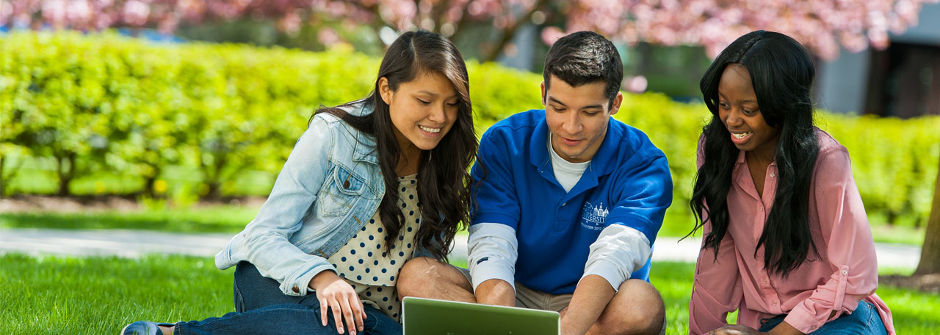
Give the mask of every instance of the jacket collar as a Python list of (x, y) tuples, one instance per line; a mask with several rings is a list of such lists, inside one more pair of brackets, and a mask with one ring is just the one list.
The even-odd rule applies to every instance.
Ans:
[[(351, 158), (356, 161), (369, 162), (367, 163), (378, 164), (376, 141), (374, 136), (364, 133), (354, 128), (343, 122), (342, 125), (354, 142), (353, 143), (354, 150)], [(368, 104), (363, 101), (358, 101), (343, 109), (348, 113), (352, 115), (359, 116), (368, 114), (373, 112), (371, 104)]]

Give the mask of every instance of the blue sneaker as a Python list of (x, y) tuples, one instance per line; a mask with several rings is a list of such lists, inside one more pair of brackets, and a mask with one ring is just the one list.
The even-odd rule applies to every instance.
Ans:
[(174, 324), (164, 323), (157, 323), (146, 321), (137, 321), (126, 326), (122, 330), (121, 335), (163, 335), (158, 326), (166, 326), (164, 327), (174, 326)]

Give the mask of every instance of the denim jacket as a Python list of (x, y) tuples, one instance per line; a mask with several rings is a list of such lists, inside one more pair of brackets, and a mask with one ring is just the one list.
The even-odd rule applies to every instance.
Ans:
[[(226, 269), (244, 260), (254, 264), (262, 275), (279, 281), (281, 292), (287, 295), (300, 296), (308, 294), (307, 285), (314, 276), (324, 270), (336, 271), (327, 259), (350, 240), (375, 213), (385, 193), (385, 185), (378, 162), (374, 137), (360, 132), (330, 113), (315, 114), (309, 127), (297, 142), (277, 178), (270, 194), (255, 218), (216, 255), (215, 262), (218, 269)], [(371, 106), (360, 102), (345, 110), (354, 115), (364, 115), (372, 112)]]

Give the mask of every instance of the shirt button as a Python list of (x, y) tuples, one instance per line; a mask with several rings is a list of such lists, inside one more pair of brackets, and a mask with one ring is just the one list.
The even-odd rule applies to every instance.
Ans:
[(840, 272), (844, 275), (847, 275), (847, 270), (843, 270)]
[(561, 204), (562, 207), (566, 206), (567, 203), (565, 202)]

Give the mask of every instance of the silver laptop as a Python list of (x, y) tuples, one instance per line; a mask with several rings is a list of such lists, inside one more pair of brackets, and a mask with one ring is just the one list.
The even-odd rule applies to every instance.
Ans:
[(513, 307), (497, 306), (410, 297), (406, 297), (403, 301), (403, 319), (404, 335), (555, 335), (560, 334), (560, 316), (558, 312)]

